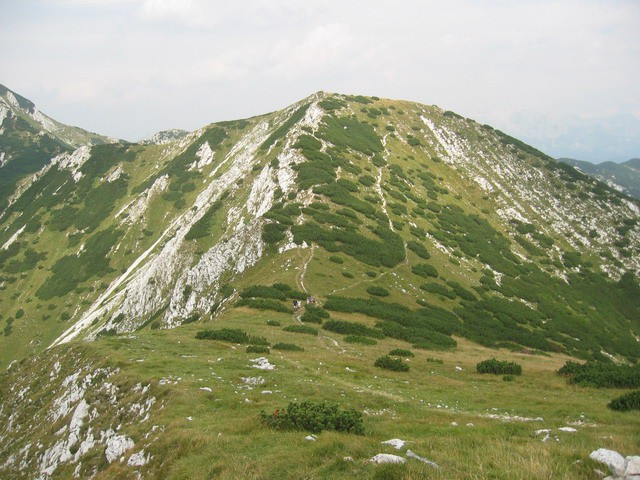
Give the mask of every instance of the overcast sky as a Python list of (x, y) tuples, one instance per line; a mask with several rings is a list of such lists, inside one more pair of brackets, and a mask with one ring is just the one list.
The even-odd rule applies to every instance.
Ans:
[(411, 100), (439, 106), (492, 125), (522, 139), (556, 157), (566, 156), (598, 162), (606, 160), (622, 161), (640, 155), (640, 0), (441, 0), (362, 0), (0, 0), (0, 83), (33, 101), (41, 110), (59, 121), (133, 142), (168, 127), (193, 130), (214, 121), (246, 117), (280, 109), (319, 90)]

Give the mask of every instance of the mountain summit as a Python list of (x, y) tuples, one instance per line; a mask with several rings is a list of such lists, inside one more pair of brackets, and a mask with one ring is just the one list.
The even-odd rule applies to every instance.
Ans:
[[(457, 348), (501, 348), (540, 356), (557, 355), (635, 362), (640, 358), (640, 288), (636, 277), (640, 267), (639, 203), (500, 131), (441, 108), (403, 101), (319, 92), (283, 110), (244, 120), (213, 123), (194, 132), (173, 131), (141, 144), (85, 144), (73, 150), (64, 146), (37, 170), (13, 182), (20, 185), (0, 211), (0, 258), (4, 335), (0, 340), (1, 364), (27, 357), (46, 363), (58, 393), (38, 393), (61, 435), (22, 425), (30, 434), (16, 434), (15, 423), (27, 419), (27, 410), (0, 409), (6, 428), (0, 432), (14, 454), (0, 457), (0, 473), (20, 471), (35, 477), (104, 471), (116, 475), (122, 454), (143, 441), (144, 450), (128, 457), (128, 466), (161, 469), (162, 457), (146, 439), (161, 434), (137, 424), (150, 416), (162, 393), (146, 394), (149, 385), (179, 385), (172, 367), (198, 356), (194, 329), (225, 326), (226, 334), (198, 333), (199, 338), (231, 339), (260, 346), (279, 338), (292, 351), (291, 337), (312, 336), (305, 348), (320, 354), (329, 348), (353, 358), (366, 354), (345, 349), (335, 334), (345, 334), (355, 343), (451, 353), (453, 359)], [(5, 90), (5, 124), (12, 118), (13, 132), (28, 131), (37, 120), (31, 103)], [(216, 376), (215, 350), (206, 350), (207, 360), (199, 359), (179, 375)], [(10, 368), (13, 381), (35, 392), (35, 363)], [(267, 359), (246, 359), (235, 349), (219, 356), (269, 369)], [(282, 361), (315, 375), (314, 355)], [(48, 442), (33, 456), (18, 454), (42, 437)], [(125, 434), (104, 418), (115, 411), (123, 418)], [(105, 400), (93, 415), (90, 409), (102, 394)], [(71, 399), (64, 388), (82, 384)], [(161, 405), (179, 401), (169, 392)], [(135, 408), (134, 413), (122, 404), (129, 396)], [(244, 385), (263, 385), (247, 375)], [(96, 450), (106, 448), (106, 464)], [(203, 382), (214, 403), (217, 395)], [(206, 415), (194, 399), (195, 412)], [(101, 361), (113, 355), (119, 362)]]

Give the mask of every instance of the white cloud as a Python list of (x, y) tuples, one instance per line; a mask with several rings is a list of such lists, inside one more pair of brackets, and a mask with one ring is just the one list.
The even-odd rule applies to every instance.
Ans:
[[(230, 3), (199, 0), (26, 0), (8, 3), (0, 19), (0, 42), (11, 47), (0, 50), (0, 81), (29, 98), (53, 117), (119, 137), (136, 138), (156, 125), (195, 128), (213, 120), (257, 114), (285, 106), (319, 89), (405, 99), (437, 104), (508, 131), (516, 112), (527, 111), (537, 114), (527, 124), (543, 138), (545, 115), (561, 125), (580, 118), (627, 118), (640, 115), (640, 90), (636, 85), (640, 69), (640, 3), (633, 0), (524, 0), (517, 2), (497, 0), (443, 2), (435, 0), (405, 0), (401, 2), (325, 0), (236, 0)], [(83, 105), (72, 112), (80, 117), (66, 117), (70, 104)], [(630, 144), (629, 136), (620, 130), (619, 138)], [(130, 107), (140, 111), (127, 116)]]
[(193, 0), (145, 0), (142, 7), (145, 14), (152, 18), (162, 18), (175, 15), (182, 15), (189, 12), (193, 6)]

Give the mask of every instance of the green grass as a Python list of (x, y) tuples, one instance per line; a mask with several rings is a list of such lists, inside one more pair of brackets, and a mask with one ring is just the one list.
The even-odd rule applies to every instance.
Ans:
[[(640, 426), (638, 418), (606, 409), (611, 392), (587, 388), (577, 391), (552, 373), (566, 361), (562, 356), (543, 357), (503, 352), (500, 357), (523, 364), (525, 373), (517, 382), (504, 382), (498, 377), (480, 377), (473, 373), (474, 365), (491, 354), (487, 349), (462, 340), (456, 352), (442, 352), (443, 365), (426, 362), (428, 352), (416, 351), (409, 372), (387, 372), (373, 366), (374, 359), (397, 347), (395, 341), (386, 339), (365, 348), (300, 336), (297, 343), (306, 351), (273, 351), (267, 356), (277, 369), (261, 372), (250, 367), (249, 359), (256, 357), (222, 342), (200, 342), (193, 337), (199, 326), (188, 325), (173, 331), (142, 331), (137, 338), (115, 337), (88, 344), (57, 348), (37, 363), (28, 361), (5, 376), (1, 391), (40, 375), (47, 376), (57, 358), (62, 364), (62, 373), (57, 382), (77, 369), (76, 358), (93, 365), (120, 367), (120, 372), (111, 381), (125, 390), (136, 383), (151, 384), (151, 392), (165, 405), (152, 407), (149, 423), (124, 421), (122, 431), (137, 441), (135, 451), (143, 447), (157, 459), (143, 469), (147, 478), (208, 478), (214, 473), (219, 478), (378, 478), (383, 470), (365, 462), (378, 452), (404, 454), (379, 443), (394, 437), (410, 441), (411, 450), (441, 465), (438, 471), (410, 459), (408, 464), (394, 472), (409, 478), (539, 478), (544, 477), (578, 479), (587, 477), (594, 467), (587, 455), (600, 446), (624, 452), (635, 452), (640, 446), (634, 433)], [(260, 423), (260, 411), (273, 412), (286, 406), (294, 397), (299, 401), (330, 402), (363, 414), (364, 436), (324, 431), (312, 442), (303, 441), (304, 433), (272, 430)], [(270, 337), (274, 342), (286, 341), (286, 335), (266, 325), (264, 315), (232, 311), (218, 322), (221, 329), (241, 325), (253, 335)], [(577, 419), (587, 423), (574, 434), (559, 434), (560, 442), (544, 443), (532, 433), (539, 428), (557, 428)], [(238, 390), (242, 378), (260, 374), (267, 383), (254, 390)], [(523, 422), (488, 418), (488, 414), (541, 418), (545, 421)], [(116, 462), (103, 470), (98, 478), (113, 478), (124, 468)], [(36, 423), (31, 428), (40, 432), (45, 442), (57, 440), (52, 430)], [(43, 415), (54, 396), (44, 396), (39, 415)], [(153, 425), (164, 425), (164, 430), (143, 438)], [(83, 461), (85, 468), (101, 460), (98, 454)], [(161, 378), (183, 379), (174, 384), (157, 385)], [(59, 475), (71, 474), (75, 465), (61, 467)], [(266, 389), (279, 392), (268, 395), (260, 392)], [(199, 387), (211, 387), (212, 393), (203, 392)], [(455, 371), (453, 365), (464, 367), (462, 372)], [(354, 462), (344, 462), (345, 455), (353, 458)]]

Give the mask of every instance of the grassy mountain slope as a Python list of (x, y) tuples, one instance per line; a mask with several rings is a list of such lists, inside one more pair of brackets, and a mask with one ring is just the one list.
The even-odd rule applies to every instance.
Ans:
[(18, 183), (24, 176), (38, 171), (55, 156), (72, 150), (83, 145), (111, 143), (115, 140), (74, 127), (62, 124), (39, 111), (32, 102), (0, 84), (0, 209), (5, 209)]
[[(0, 409), (7, 447), (0, 457), (0, 471), (64, 478), (70, 474), (133, 477), (137, 472), (181, 478), (371, 477), (395, 473), (363, 463), (383, 448), (380, 442), (397, 436), (412, 441), (410, 449), (443, 465), (441, 472), (418, 462), (399, 468), (397, 477), (488, 478), (583, 477), (592, 464), (574, 464), (576, 452), (597, 447), (603, 432), (611, 432), (611, 446), (628, 452), (640, 446), (630, 433), (637, 425), (602, 409), (611, 392), (577, 392), (551, 373), (572, 357), (636, 362), (640, 354), (638, 202), (500, 132), (439, 108), (407, 102), (319, 93), (281, 111), (245, 120), (213, 124), (168, 143), (85, 146), (61, 156), (43, 168), (0, 217), (0, 231), (4, 336), (0, 337), (0, 363), (15, 361), (3, 376)], [(305, 435), (270, 431), (259, 422), (259, 412), (284, 408), (292, 400), (332, 400), (365, 413), (365, 437), (323, 432), (317, 442), (294, 442)], [(240, 329), (271, 344), (272, 371), (255, 371), (245, 345), (194, 339), (197, 331), (222, 327)], [(497, 354), (524, 364), (525, 376), (513, 383), (474, 374), (475, 362)], [(375, 359), (396, 348), (411, 349), (410, 373), (390, 372), (373, 367)], [(540, 428), (556, 428), (569, 422), (599, 425), (546, 444), (533, 433)], [(292, 302), (312, 294), (318, 306), (294, 310)], [(32, 402), (45, 422), (26, 423)], [(243, 378), (263, 376), (266, 384), (249, 389)], [(277, 343), (298, 345), (303, 351), (277, 350)]]
[(603, 162), (599, 164), (594, 164), (589, 162), (565, 158), (561, 158), (560, 161), (578, 168), (583, 172), (600, 180), (635, 198), (640, 198), (640, 159), (635, 158), (622, 163), (608, 162)]

